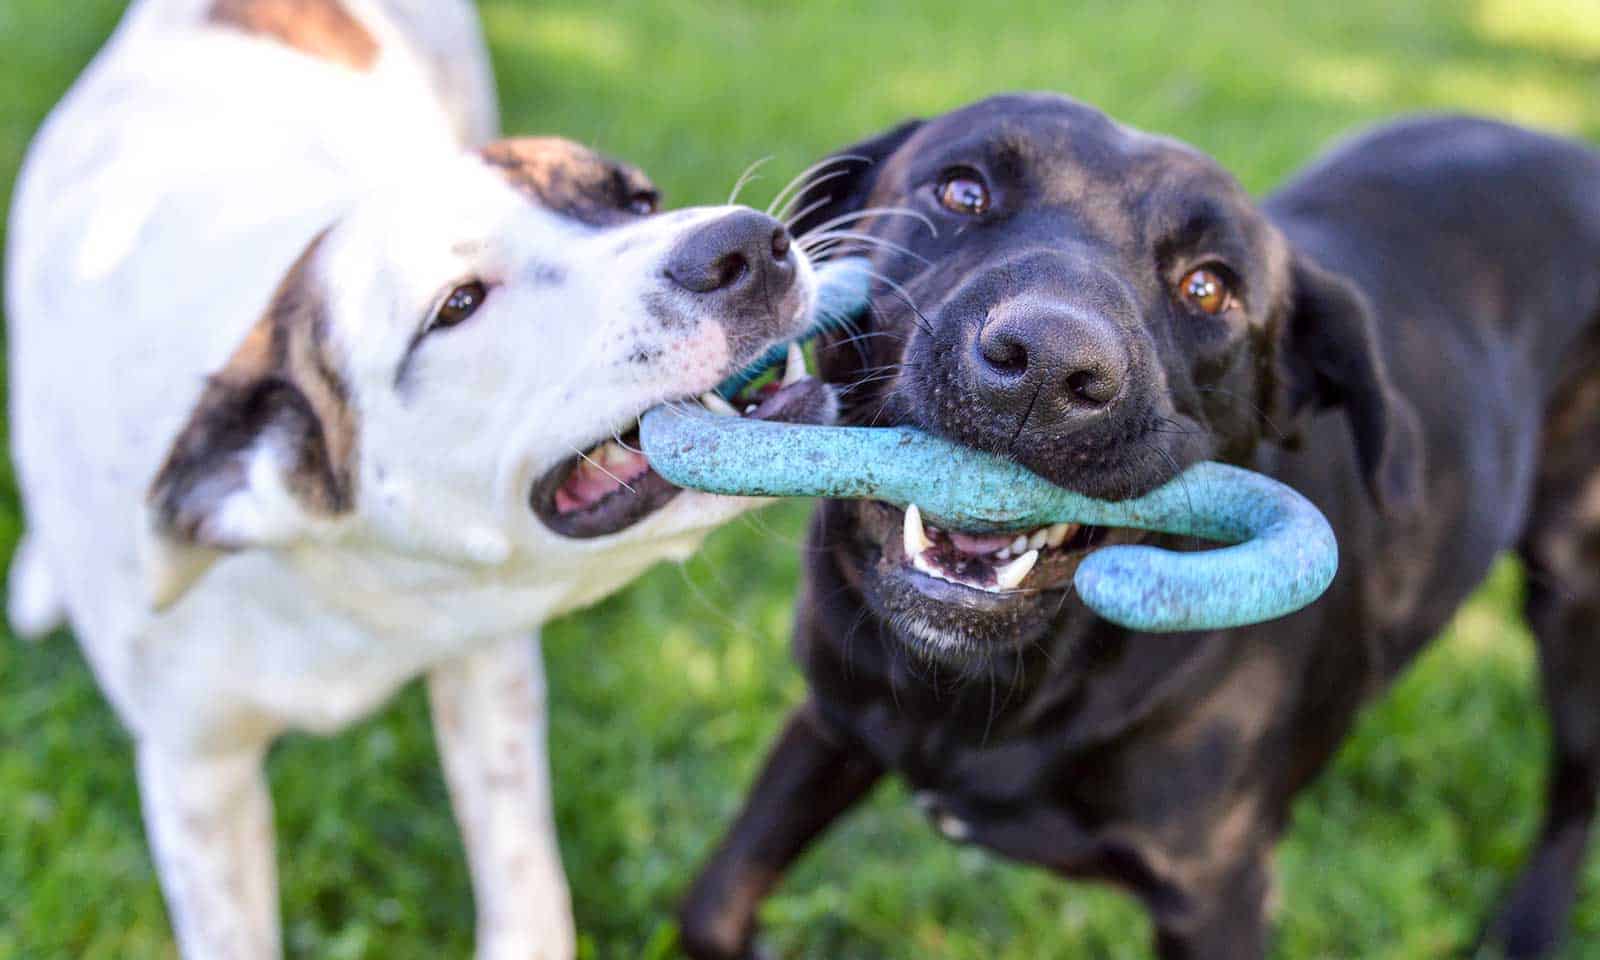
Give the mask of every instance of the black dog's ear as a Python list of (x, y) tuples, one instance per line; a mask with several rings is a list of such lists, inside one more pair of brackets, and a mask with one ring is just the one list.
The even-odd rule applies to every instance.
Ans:
[(1417, 416), (1409, 401), (1395, 390), (1376, 337), (1376, 320), (1365, 296), (1350, 280), (1322, 268), (1302, 254), (1295, 255), (1292, 266), (1293, 289), (1280, 333), (1278, 393), (1274, 406), (1288, 423), (1298, 423), (1307, 412), (1341, 406), (1350, 422), (1360, 466), (1370, 494), (1386, 516), (1403, 516), (1415, 508), (1420, 497), (1423, 450)]
[(876, 184), (885, 160), (903, 145), (925, 122), (920, 119), (910, 119), (880, 134), (840, 150), (816, 165), (791, 207), (797, 213), (790, 232), (801, 237), (838, 217), (864, 208)]
[[(802, 238), (819, 230), (829, 229), (831, 221), (866, 208), (877, 185), (887, 160), (923, 126), (924, 120), (910, 119), (889, 130), (840, 150), (815, 165), (794, 200), (788, 206), (796, 212), (789, 228), (794, 235)], [(819, 337), (817, 353), (819, 372), (824, 380), (833, 383), (852, 383), (872, 361), (868, 343), (861, 335), (873, 322), (869, 311), (852, 319), (845, 328), (828, 332)], [(861, 230), (861, 223), (849, 223), (849, 230)]]

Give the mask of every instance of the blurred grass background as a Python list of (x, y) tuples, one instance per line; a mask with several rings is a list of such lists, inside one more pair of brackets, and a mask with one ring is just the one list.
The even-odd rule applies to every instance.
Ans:
[[(484, 0), (508, 132), (561, 132), (644, 165), (678, 204), (720, 200), (748, 162), (775, 157), (746, 199), (763, 202), (783, 179), (829, 150), (911, 114), (939, 112), (996, 90), (1039, 87), (1072, 93), (1133, 124), (1193, 141), (1263, 192), (1342, 132), (1409, 110), (1458, 109), (1482, 112), (1600, 141), (1600, 13), (1593, 0), (1352, 0), (1265, 5), (1246, 0), (1030, 0), (1000, 5), (943, 0), (868, 3), (705, 0)], [(803, 695), (785, 648), (803, 507), (788, 505), (726, 529), (688, 566), (660, 568), (621, 596), (547, 629), (560, 835), (587, 958), (672, 956), (671, 905), (732, 813), (785, 709)], [(1547, 740), (1520, 603), (1520, 574), (1508, 561), (1406, 679), (1369, 711), (1332, 771), (1302, 799), (1281, 854), (1277, 955), (1290, 958), (1446, 956), (1464, 950), (1535, 831)], [(174, 955), (141, 830), (129, 748), (67, 635), (33, 647), (0, 635), (0, 957), (150, 958)], [(289, 738), (272, 756), (287, 946), (294, 957), (464, 957), (471, 938), (471, 900), (419, 689), (412, 689), (374, 720), (334, 739)], [(1126, 898), (1100, 887), (1069, 884), (944, 843), (891, 786), (812, 852), (764, 911), (770, 940), (786, 958), (997, 958), (1148, 957), (1146, 921)], [(123, 4), (106, 0), (0, 0), (0, 200), (6, 200), (28, 138), (113, 26)], [(1600, 869), (1592, 865), (1574, 921), (1571, 957), (1600, 956)], [(0, 547), (7, 555), (22, 523), (8, 464), (0, 462)]]

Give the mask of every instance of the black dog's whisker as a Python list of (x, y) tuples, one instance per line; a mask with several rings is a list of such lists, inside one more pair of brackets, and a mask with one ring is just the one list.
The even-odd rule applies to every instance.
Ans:
[(899, 372), (895, 372), (857, 379), (836, 389), (841, 397), (855, 393), (878, 383), (891, 382), (899, 377)]
[(836, 345), (845, 345), (880, 338), (904, 342), (905, 336), (892, 331), (873, 330), (856, 332), (851, 336), (843, 340), (836, 341)]
[(1197, 514), (1188, 481), (1181, 466), (1171, 454), (1156, 444), (1148, 443), (1142, 445), (1146, 450), (1151, 451), (1163, 458), (1171, 467), (1173, 472), (1173, 479), (1177, 479), (1184, 492), (1187, 508), (1192, 518)]
[[(932, 325), (918, 308), (909, 293), (903, 286), (889, 278), (879, 271), (868, 268), (863, 271), (890, 289), (897, 299), (901, 300), (914, 316), (920, 328), (930, 336), (934, 336), (934, 329)], [(880, 308), (874, 303), (868, 306), (875, 311)]]
[(1215, 386), (1199, 386), (1194, 388), (1199, 392), (1215, 393), (1225, 395), (1246, 406), (1276, 435), (1278, 442), (1287, 442), (1288, 436), (1256, 402), (1248, 398), (1241, 396), (1235, 391)]

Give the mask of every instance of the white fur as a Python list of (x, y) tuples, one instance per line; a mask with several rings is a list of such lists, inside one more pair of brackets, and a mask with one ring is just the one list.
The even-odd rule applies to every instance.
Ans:
[[(457, 0), (345, 0), (383, 47), (377, 67), (366, 75), (315, 60), (272, 42), (201, 24), (202, 0), (142, 0), (40, 133), (28, 156), (12, 214), (7, 274), (13, 445), (31, 527), (13, 573), (12, 618), (20, 631), (45, 631), (65, 609), (103, 689), (136, 739), (146, 821), (182, 951), (190, 958), (275, 956), (280, 950), (270, 805), (259, 763), (270, 741), (285, 730), (334, 731), (370, 713), (407, 680), (426, 673), (444, 760), (473, 875), (480, 957), (570, 957), (574, 942), (550, 812), (537, 629), (543, 621), (606, 596), (663, 557), (686, 557), (706, 530), (745, 509), (746, 502), (686, 494), (623, 534), (581, 542), (552, 535), (527, 507), (534, 479), (659, 402), (702, 393), (738, 365), (718, 318), (687, 315), (668, 331), (641, 304), (662, 282), (661, 260), (676, 238), (722, 211), (688, 210), (598, 232), (535, 206), (461, 146), (493, 135), (493, 92), (472, 6)], [(219, 490), (202, 536), (229, 554), (152, 537), (142, 498), (206, 380), (233, 353), (295, 258), (331, 223), (311, 270), (327, 292), (331, 334), (359, 421), (355, 511), (333, 517), (308, 512), (282, 483), (283, 452), (269, 433), (247, 452), (244, 484)], [(401, 389), (393, 381), (401, 357), (445, 290), (470, 275), (495, 285), (478, 314), (421, 342)], [(628, 363), (641, 346), (660, 350), (657, 363)], [(566, 277), (557, 288), (536, 279), (553, 267)]]

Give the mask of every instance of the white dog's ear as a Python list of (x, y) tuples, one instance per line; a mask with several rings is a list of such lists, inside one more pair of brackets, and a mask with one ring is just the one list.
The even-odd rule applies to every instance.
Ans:
[(319, 236), (289, 271), (264, 314), (222, 370), (211, 377), (153, 481), (146, 498), (145, 574), (153, 603), (159, 610), (177, 601), (223, 552), (289, 545), (307, 537), (354, 507), (356, 423), (346, 388), (330, 350), (326, 298), (318, 278)]

